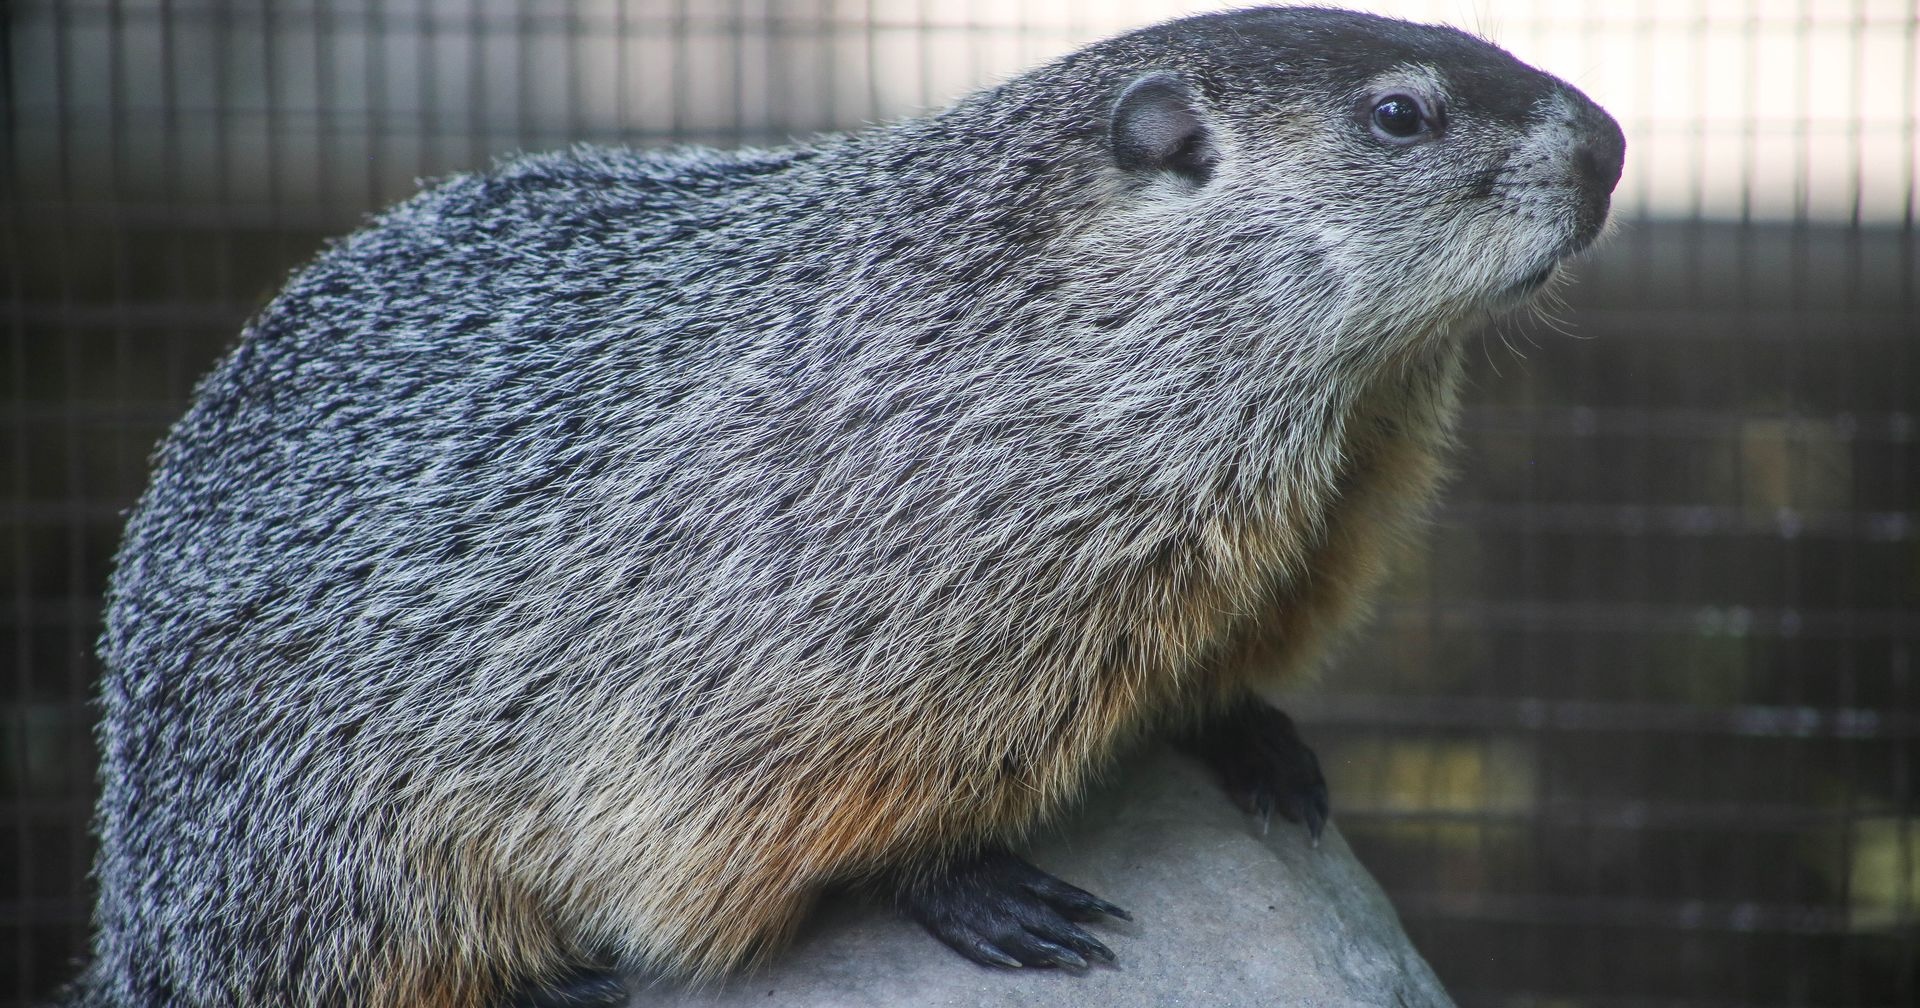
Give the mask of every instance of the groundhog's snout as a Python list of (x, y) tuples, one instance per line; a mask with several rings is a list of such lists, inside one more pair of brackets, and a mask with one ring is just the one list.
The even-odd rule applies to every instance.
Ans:
[(1584, 184), (1598, 194), (1610, 194), (1617, 185), (1623, 169), (1625, 145), (1624, 135), (1614, 119), (1596, 106), (1589, 105), (1580, 117), (1583, 139), (1579, 141), (1573, 153), (1573, 160)]
[(1571, 112), (1573, 145), (1569, 155), (1573, 177), (1582, 195), (1574, 224), (1574, 233), (1567, 251), (1577, 251), (1586, 247), (1597, 237), (1605, 225), (1610, 209), (1610, 198), (1621, 176), (1624, 161), (1625, 141), (1622, 130), (1610, 115), (1582, 95), (1574, 93)]

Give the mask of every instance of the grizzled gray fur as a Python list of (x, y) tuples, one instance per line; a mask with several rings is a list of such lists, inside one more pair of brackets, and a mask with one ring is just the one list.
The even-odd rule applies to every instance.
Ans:
[(1121, 912), (1007, 852), (1137, 738), (1171, 732), (1216, 764), (1236, 799), (1320, 826), (1325, 788), (1285, 717), (1253, 698), (1252, 685), (1305, 673), (1361, 611), (1392, 542), (1431, 500), (1450, 426), (1463, 334), (1528, 297), (1601, 229), (1623, 150), (1617, 126), (1579, 92), (1460, 32), (1325, 10), (1258, 10), (1175, 22), (1094, 45), (922, 119), (771, 152), (574, 150), (441, 182), (324, 251), (252, 323), (165, 442), (120, 554), (108, 612), (96, 960), (76, 995), (87, 1005), (484, 1005), (605, 964), (708, 977), (774, 950), (825, 885), (871, 884), (980, 962), (1066, 966), (1111, 952), (1071, 921)]

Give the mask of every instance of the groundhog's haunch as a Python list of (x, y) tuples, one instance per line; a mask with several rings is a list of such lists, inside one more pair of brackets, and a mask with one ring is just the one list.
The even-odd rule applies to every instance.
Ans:
[(607, 962), (708, 977), (778, 946), (825, 884), (882, 885), (941, 938), (983, 963), (1072, 965), (1109, 952), (1071, 921), (1118, 910), (1016, 859), (1009, 848), (1139, 737), (1185, 736), (1247, 806), (1320, 825), (1326, 796), (1309, 751), (1249, 685), (1306, 668), (1359, 608), (1387, 544), (1429, 501), (1451, 425), (1464, 329), (1528, 296), (1601, 228), (1623, 156), (1619, 128), (1580, 92), (1461, 32), (1327, 10), (1258, 10), (1178, 21), (1091, 46), (925, 118), (771, 152), (576, 150), (445, 181), (328, 250), (257, 318), (166, 442), (121, 550), (108, 613), (97, 957), (77, 996), (93, 1005), (485, 1005)]

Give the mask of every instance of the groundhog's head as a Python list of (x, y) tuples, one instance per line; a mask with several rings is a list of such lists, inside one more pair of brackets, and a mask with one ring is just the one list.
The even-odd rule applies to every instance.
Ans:
[[(1519, 303), (1543, 285), (1566, 257), (1588, 245), (1602, 229), (1622, 164), (1624, 141), (1616, 122), (1579, 90), (1464, 32), (1342, 11), (1304, 8), (1257, 10), (1189, 19), (1121, 37), (1087, 51), (1088, 63), (1110, 74), (1107, 138), (1115, 210), (1096, 238), (1236, 259), (1235, 276), (1270, 278), (1275, 298), (1299, 296), (1308, 280), (1319, 293), (1337, 291), (1349, 321), (1420, 326)], [(1141, 242), (1146, 228), (1174, 240)]]

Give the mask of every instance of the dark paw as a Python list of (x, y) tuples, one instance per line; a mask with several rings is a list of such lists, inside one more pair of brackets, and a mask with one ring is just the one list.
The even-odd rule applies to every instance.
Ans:
[(1250, 699), (1185, 741), (1186, 747), (1207, 762), (1217, 771), (1229, 796), (1246, 811), (1261, 817), (1263, 832), (1274, 811), (1293, 822), (1305, 825), (1316, 844), (1330, 815), (1329, 792), (1316, 755), (1302, 740), (1289, 716), (1260, 700)]
[(1124, 910), (1045, 873), (1006, 851), (994, 850), (955, 864), (930, 879), (918, 880), (902, 888), (899, 899), (905, 911), (958, 953), (982, 965), (1085, 968), (1090, 958), (1113, 962), (1113, 952), (1073, 922), (1108, 916), (1132, 919)]
[(507, 1002), (508, 1008), (609, 1008), (627, 1003), (630, 996), (626, 983), (618, 972), (608, 968), (587, 966), (579, 968), (546, 984), (525, 989)]

